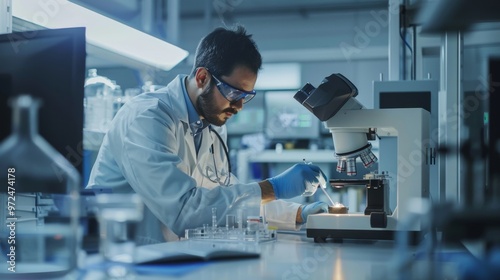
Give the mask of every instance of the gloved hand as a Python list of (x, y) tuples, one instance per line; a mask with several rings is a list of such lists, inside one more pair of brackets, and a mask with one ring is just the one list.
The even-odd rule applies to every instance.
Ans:
[(303, 194), (307, 186), (311, 185), (315, 187), (319, 186), (319, 179), (322, 178), (326, 180), (326, 177), (319, 167), (315, 165), (303, 163), (299, 163), (294, 165), (282, 173), (274, 177), (268, 179), (272, 186), (276, 199), (283, 199), (292, 198)]
[(312, 214), (323, 213), (328, 213), (328, 204), (324, 202), (313, 202), (313, 203), (306, 205), (301, 206), (302, 208), (301, 216), (302, 220), (302, 223), (306, 223), (308, 215)]

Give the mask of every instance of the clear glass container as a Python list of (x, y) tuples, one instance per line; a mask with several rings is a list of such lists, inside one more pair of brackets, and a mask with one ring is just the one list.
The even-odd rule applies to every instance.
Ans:
[(123, 90), (122, 90), (120, 85), (116, 84), (117, 83), (113, 81), (115, 86), (115, 88), (113, 92), (113, 119), (114, 117), (125, 102), (125, 100)]
[(0, 209), (0, 218), (2, 226), (0, 228), (0, 279), (39, 279), (60, 277), (71, 273), (77, 266), (77, 258), (81, 237), (78, 230), (79, 206), (79, 192), (80, 176), (77, 170), (45, 140), (38, 134), (38, 114), (39, 102), (28, 95), (22, 95), (12, 100), (11, 105), (13, 109), (13, 130), (10, 136), (0, 143)]
[(114, 107), (114, 97), (115, 85), (109, 78), (97, 75), (97, 69), (89, 69), (87, 78), (84, 85), (84, 128), (90, 130), (106, 132), (109, 127), (109, 125), (113, 118), (115, 110)]
[(247, 233), (250, 234), (256, 234), (260, 227), (260, 221), (261, 221), (259, 216), (248, 216), (247, 219)]

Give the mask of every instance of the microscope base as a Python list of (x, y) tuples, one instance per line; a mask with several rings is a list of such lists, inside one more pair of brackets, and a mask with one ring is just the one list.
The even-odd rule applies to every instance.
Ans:
[(346, 239), (351, 239), (374, 240), (394, 240), (395, 232), (391, 230), (378, 230), (374, 231), (370, 230), (359, 230), (339, 229), (335, 230), (331, 229), (307, 229), (307, 237), (314, 238), (315, 243), (322, 243), (327, 241), (325, 240), (330, 238), (336, 241)]
[[(343, 242), (344, 238), (346, 240), (394, 240), (397, 233), (397, 231), (393, 230), (355, 230), (341, 229), (337, 230), (327, 229), (307, 229), (307, 237), (314, 238), (314, 243), (326, 243), (328, 239), (332, 239), (333, 242)], [(421, 240), (421, 233), (418, 231), (407, 231), (408, 237), (408, 242), (413, 245), (418, 244)]]
[[(370, 223), (370, 216), (362, 214), (330, 214), (322, 213), (322, 214), (309, 215), (306, 227), (307, 237), (312, 237), (316, 243), (326, 242), (326, 239), (330, 238), (336, 241), (346, 239), (380, 240), (394, 240), (398, 231), (396, 218), (392, 216), (387, 216), (387, 224), (384, 228), (378, 227), (372, 227)], [(417, 244), (421, 231), (417, 228), (412, 228), (407, 231), (409, 240), (413, 244)]]

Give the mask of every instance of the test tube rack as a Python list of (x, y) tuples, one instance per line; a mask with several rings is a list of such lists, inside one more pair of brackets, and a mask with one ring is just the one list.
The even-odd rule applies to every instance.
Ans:
[(250, 243), (262, 243), (276, 241), (277, 239), (277, 229), (268, 226), (268, 225), (264, 220), (262, 216), (248, 216), (246, 221), (247, 221), (245, 226), (239, 218), (235, 224), (234, 219), (234, 215), (229, 215), (226, 218), (226, 226), (224, 227), (217, 226), (216, 209), (212, 209), (212, 226), (204, 225), (200, 227), (192, 229), (186, 229), (184, 238), (188, 240), (192, 240), (214, 242), (232, 242), (239, 243), (237, 242)]

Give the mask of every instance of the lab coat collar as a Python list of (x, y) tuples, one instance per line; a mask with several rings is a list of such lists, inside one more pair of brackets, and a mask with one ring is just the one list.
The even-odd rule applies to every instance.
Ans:
[[(184, 82), (183, 83), (184, 86), (182, 87), (185, 101), (187, 110), (188, 112), (188, 119), (190, 124), (193, 124), (201, 120), (196, 110), (194, 105), (189, 97), (189, 95), (186, 87), (185, 86), (186, 83)], [(187, 77), (182, 80), (185, 81), (187, 78)], [(201, 123), (202, 122), (198, 123), (201, 124)]]
[(185, 123), (185, 125), (189, 126), (188, 109), (186, 103), (189, 101), (185, 99), (188, 98), (186, 86), (184, 82), (187, 76), (186, 74), (181, 74), (171, 81), (167, 86), (163, 88), (158, 90), (157, 93), (166, 93), (163, 98), (169, 99), (167, 104), (172, 104), (172, 107), (178, 109), (173, 112), (181, 122)]
[(190, 126), (191, 132), (194, 135), (200, 134), (209, 124), (205, 119), (201, 119), (198, 114), (196, 110), (194, 105), (189, 97), (189, 95), (187, 89), (185, 85), (186, 83), (184, 82), (187, 77), (183, 77), (185, 78), (182, 78), (182, 88), (188, 114), (188, 121)]
[[(197, 157), (196, 149), (194, 143), (194, 133), (200, 133), (204, 134), (209, 132), (204, 130), (208, 125), (208, 123), (202, 122), (203, 125), (198, 128), (197, 131), (193, 131), (190, 124), (188, 104), (194, 107), (191, 102), (188, 96), (186, 86), (184, 82), (188, 75), (180, 74), (165, 87), (155, 92), (158, 93), (165, 93), (161, 95), (160, 99), (165, 99), (166, 104), (171, 104), (172, 108), (175, 108), (172, 113), (183, 123), (184, 131), (184, 137), (190, 140), (186, 141), (190, 151), (190, 155), (194, 161)], [(206, 139), (202, 142), (201, 147), (206, 149), (206, 145), (211, 145), (212, 141), (209, 137), (201, 137)]]
[(192, 134), (195, 135), (199, 134), (206, 128), (211, 124), (207, 121), (203, 119), (204, 120), (199, 120), (190, 123), (190, 126)]

